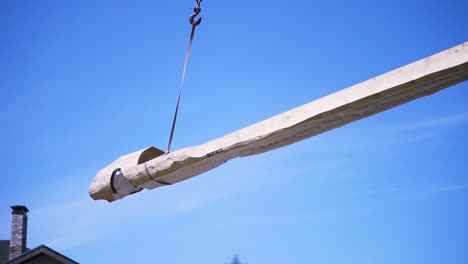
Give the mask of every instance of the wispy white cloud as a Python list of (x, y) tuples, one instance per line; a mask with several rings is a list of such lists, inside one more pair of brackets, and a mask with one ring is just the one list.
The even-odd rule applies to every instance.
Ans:
[(381, 128), (386, 133), (393, 133), (410, 132), (420, 130), (424, 130), (438, 128), (443, 128), (468, 122), (468, 112), (463, 112), (459, 113), (455, 113), (450, 115), (444, 116), (435, 117), (430, 119), (419, 120), (411, 122), (407, 122), (389, 125)]
[(394, 187), (385, 189), (379, 189), (367, 192), (364, 195), (372, 197), (392, 197), (402, 199), (419, 199), (430, 198), (437, 195), (441, 195), (447, 193), (462, 191), (468, 190), (468, 183), (464, 182), (465, 183), (457, 183), (449, 184), (434, 186), (435, 185), (429, 186), (425, 185), (409, 186)]
[(191, 235), (196, 236), (212, 233), (224, 232), (228, 230), (236, 229), (255, 226), (263, 226), (268, 225), (278, 227), (318, 224), (319, 223), (341, 218), (346, 216), (347, 212), (343, 211), (338, 212), (326, 211), (316, 211), (314, 212), (288, 212), (287, 214), (267, 213), (264, 212), (240, 215), (236, 214), (223, 219), (214, 223), (211, 222), (207, 224), (203, 223), (197, 228), (188, 230), (181, 230), (185, 234), (190, 233)]
[[(33, 219), (30, 223), (34, 243), (45, 244), (59, 250), (64, 250), (85, 245), (91, 242), (109, 238), (124, 225), (140, 222), (146, 222), (153, 218), (155, 224), (159, 221), (163, 221), (169, 217), (184, 215), (211, 206), (224, 199), (234, 196), (242, 191), (241, 186), (230, 184), (231, 188), (222, 190), (214, 188), (209, 179), (202, 179), (200, 183), (193, 185), (180, 184), (150, 192), (144, 190), (136, 196), (130, 196), (124, 199), (111, 203), (100, 201), (94, 201), (89, 197), (80, 195), (67, 201), (51, 202), (52, 197), (46, 200), (42, 199), (39, 206), (35, 207)], [(45, 226), (51, 229), (44, 233), (41, 229)], [(218, 179), (222, 182), (227, 179)], [(137, 219), (146, 219), (141, 221)]]
[(72, 248), (81, 246), (93, 241), (100, 239), (106, 239), (101, 232), (97, 232), (94, 230), (76, 230), (80, 232), (72, 232), (55, 237), (49, 240), (42, 244), (44, 244), (52, 248), (63, 250), (67, 250)]
[(413, 142), (417, 142), (429, 140), (438, 136), (444, 132), (440, 129), (432, 129), (434, 130), (418, 131), (414, 131), (410, 133), (393, 134), (390, 136), (378, 137), (372, 140), (367, 139), (364, 143), (368, 145), (378, 144), (379, 145), (389, 145), (404, 144)]
[(425, 189), (421, 189), (417, 191), (412, 194), (414, 197), (421, 198), (426, 198), (440, 194), (452, 192), (455, 192), (468, 190), (468, 183), (460, 183), (458, 184), (453, 184), (441, 186), (437, 186), (431, 187)]
[(231, 192), (219, 192), (214, 191), (200, 195), (195, 195), (190, 198), (187, 197), (187, 199), (177, 201), (177, 203), (167, 212), (173, 214), (186, 214), (191, 212), (211, 205), (219, 201), (227, 198), (235, 194)]
[(391, 145), (404, 144), (414, 142), (426, 141), (438, 137), (442, 136), (449, 130), (454, 129), (454, 127), (468, 123), (468, 112), (460, 112), (448, 115), (402, 122), (393, 123), (389, 123), (377, 126), (369, 126), (349, 129), (345, 133), (340, 136), (326, 137), (323, 139), (327, 142), (317, 143), (313, 140), (314, 147), (329, 149), (347, 149), (356, 148), (356, 146), (365, 147), (373, 147), (377, 145)]

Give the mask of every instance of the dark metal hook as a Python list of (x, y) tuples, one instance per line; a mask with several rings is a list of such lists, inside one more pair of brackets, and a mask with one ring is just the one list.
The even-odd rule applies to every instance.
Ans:
[(197, 26), (201, 23), (202, 19), (202, 17), (198, 18), (198, 20), (195, 20), (195, 17), (198, 16), (201, 11), (200, 5), (202, 1), (203, 0), (196, 0), (196, 6), (194, 8), (194, 13), (190, 16), (189, 21), (192, 26)]

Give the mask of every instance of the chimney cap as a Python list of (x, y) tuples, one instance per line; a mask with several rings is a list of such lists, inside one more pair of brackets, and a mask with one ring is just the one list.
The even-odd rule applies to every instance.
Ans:
[(13, 205), (15, 206), (11, 206), (12, 210), (13, 210), (12, 213), (15, 214), (25, 214), (30, 211), (29, 210), (26, 206), (20, 205)]

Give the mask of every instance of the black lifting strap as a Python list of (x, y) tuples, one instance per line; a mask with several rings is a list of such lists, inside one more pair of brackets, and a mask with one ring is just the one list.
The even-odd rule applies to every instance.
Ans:
[(201, 12), (201, 8), (200, 7), (202, 0), (196, 0), (196, 4), (194, 8), (194, 13), (190, 16), (189, 21), (192, 26), (189, 42), (188, 47), (186, 54), (183, 72), (180, 85), (178, 97), (175, 110), (169, 139), (168, 144), (167, 153), (171, 152), (170, 151), (171, 146), (175, 129), (177, 117), (180, 101), (182, 91), (187, 70), (189, 60), (196, 27), (201, 23), (202, 17), (198, 18), (198, 20), (194, 20), (197, 15)]

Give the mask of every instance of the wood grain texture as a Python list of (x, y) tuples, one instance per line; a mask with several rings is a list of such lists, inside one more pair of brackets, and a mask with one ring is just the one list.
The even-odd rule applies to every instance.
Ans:
[[(102, 199), (113, 201), (124, 197), (141, 188), (153, 189), (162, 186), (179, 182), (193, 177), (217, 167), (233, 158), (254, 155), (265, 152), (285, 146), (384, 111), (419, 98), (430, 95), (468, 79), (468, 42), (460, 45), (371, 79), (298, 107), (222, 137), (197, 146), (182, 149), (166, 154), (152, 147), (121, 157), (97, 173), (88, 191), (94, 200)], [(116, 168), (120, 168), (127, 183), (134, 188), (118, 188), (115, 193), (111, 187), (111, 175)], [(145, 162), (138, 162), (141, 155), (145, 155)]]

